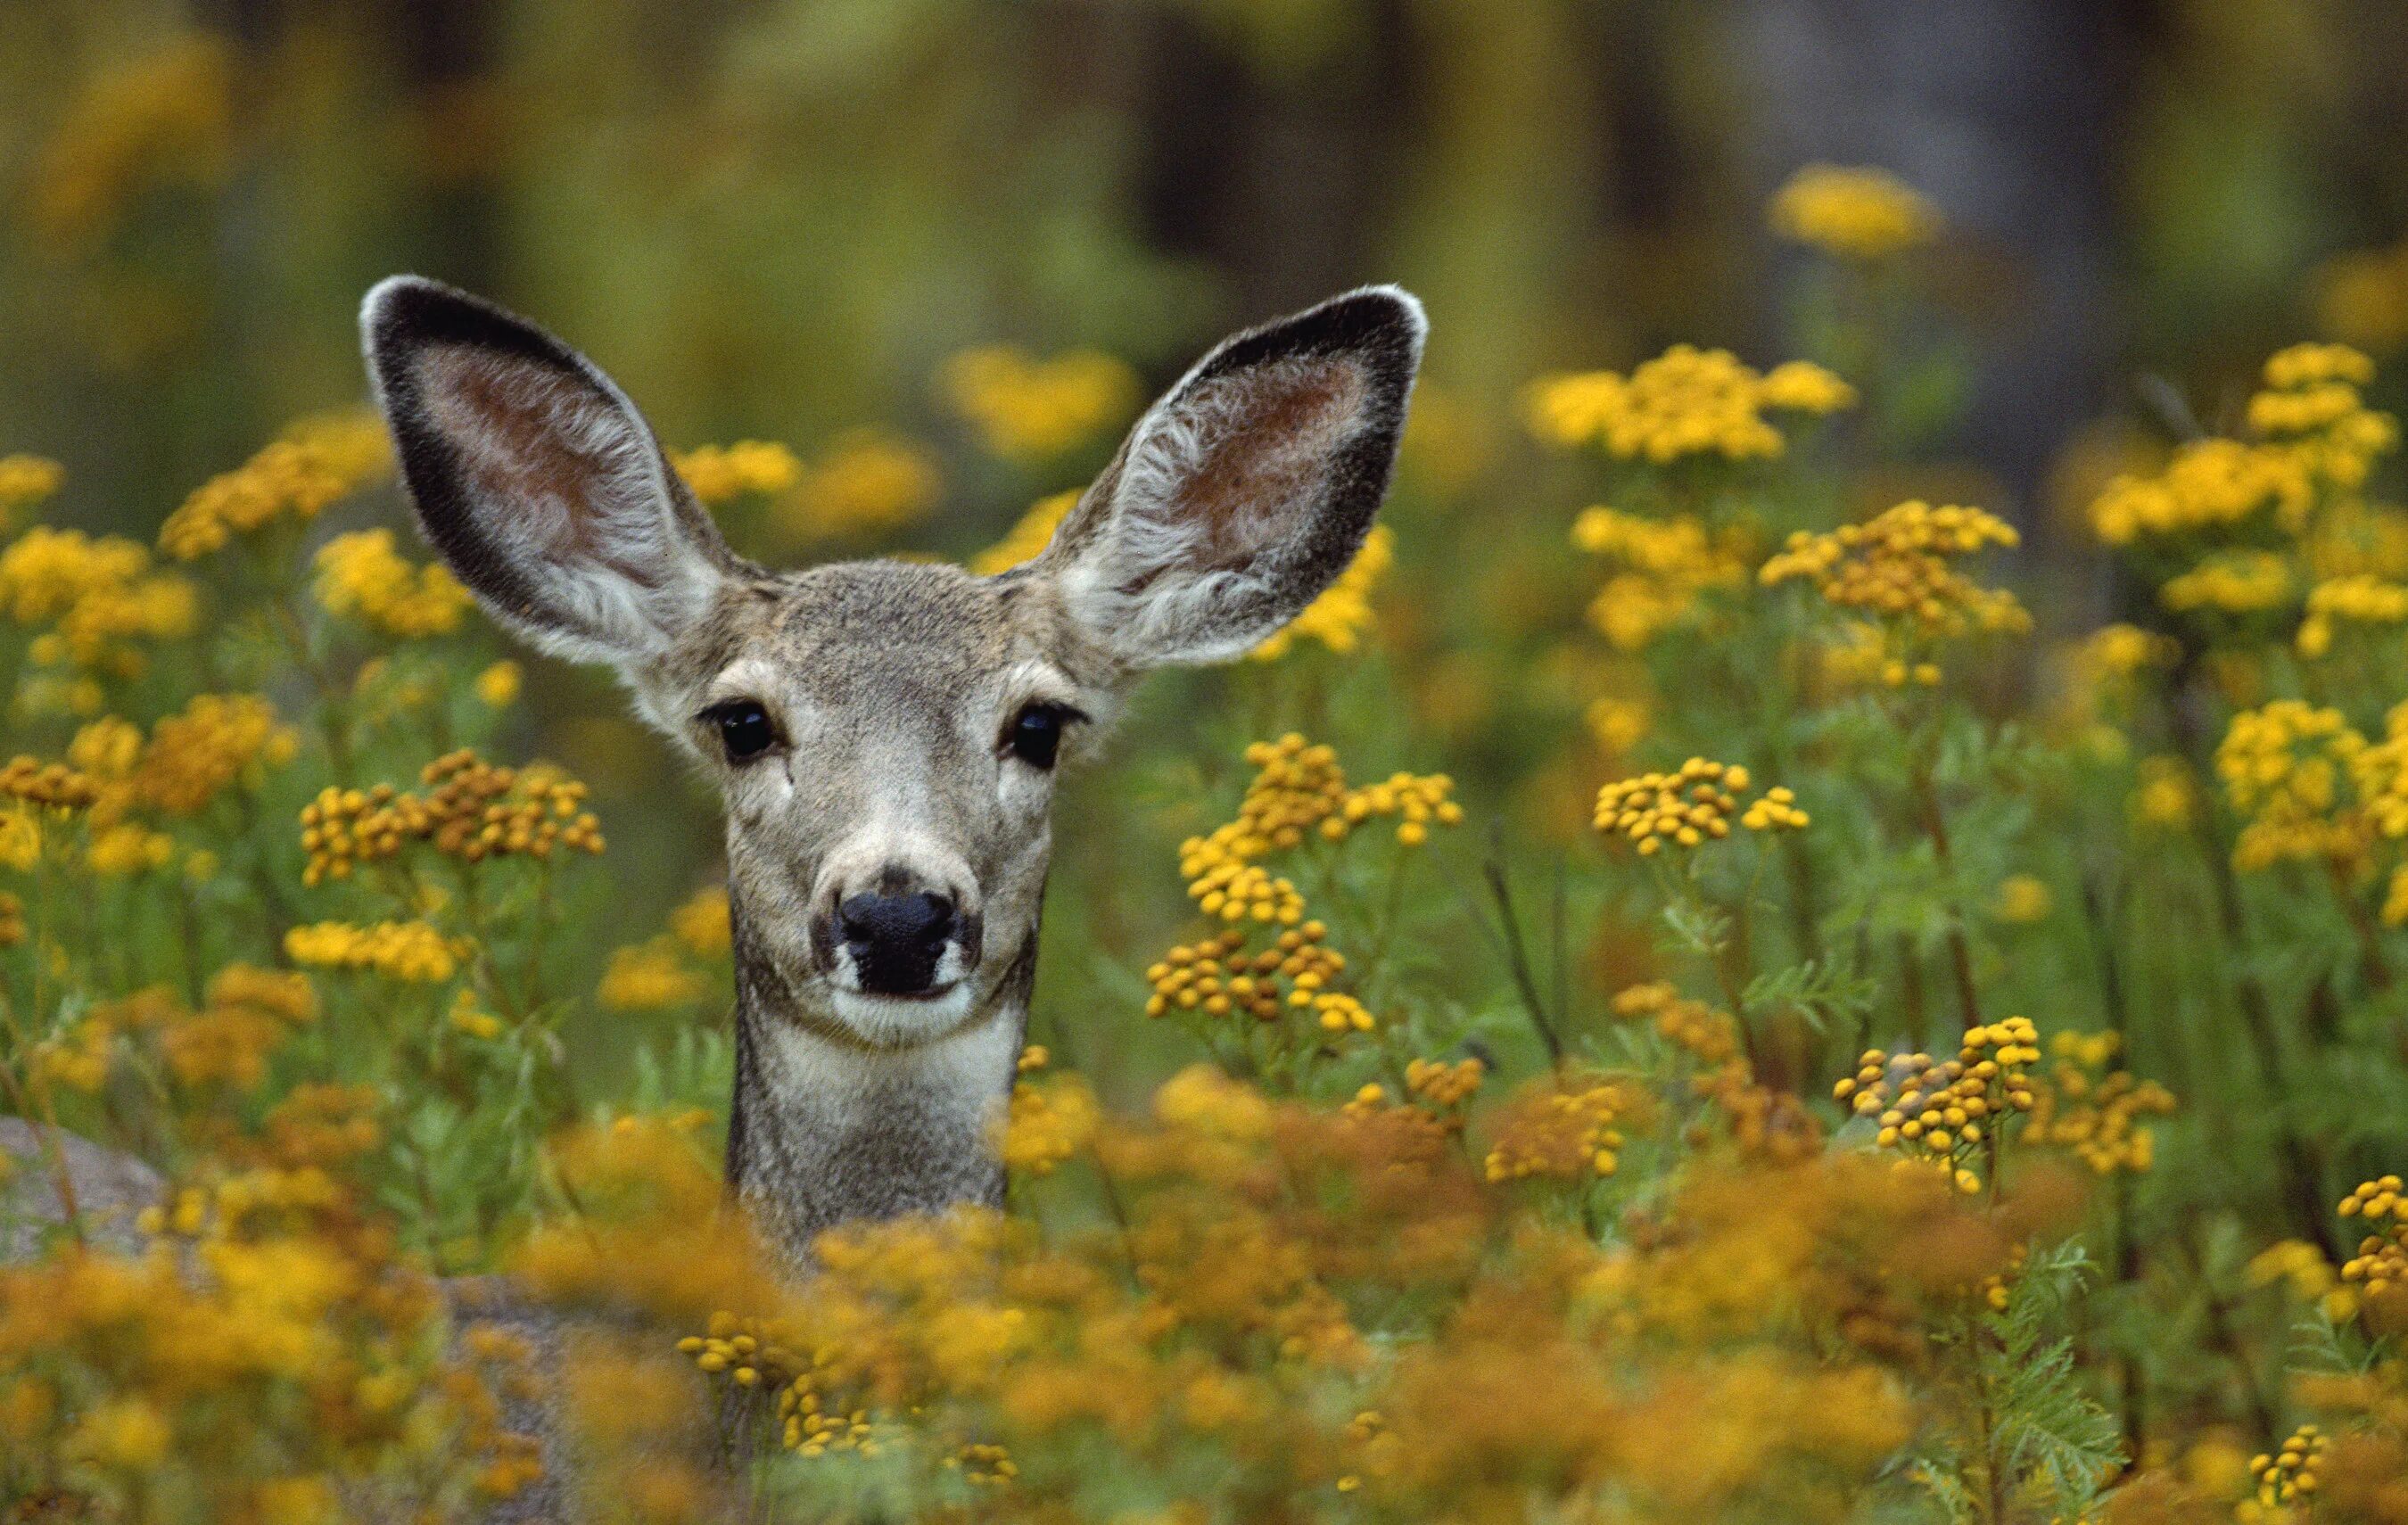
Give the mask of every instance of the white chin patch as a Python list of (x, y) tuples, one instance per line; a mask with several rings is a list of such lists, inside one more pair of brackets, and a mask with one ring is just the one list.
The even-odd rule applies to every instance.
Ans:
[(925, 1041), (957, 1027), (969, 1013), (973, 997), (969, 982), (964, 980), (939, 995), (918, 998), (892, 996), (838, 988), (829, 991), (835, 1015), (842, 1022), (873, 1042), (884, 1044), (903, 1044)]

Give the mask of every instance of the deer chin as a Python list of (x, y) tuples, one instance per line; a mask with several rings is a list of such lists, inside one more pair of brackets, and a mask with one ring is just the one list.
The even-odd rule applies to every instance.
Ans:
[(936, 1041), (958, 1032), (972, 1014), (975, 996), (971, 981), (961, 980), (940, 987), (910, 995), (890, 995), (834, 987), (827, 992), (832, 1012), (838, 1020), (870, 1042), (883, 1047), (907, 1047)]

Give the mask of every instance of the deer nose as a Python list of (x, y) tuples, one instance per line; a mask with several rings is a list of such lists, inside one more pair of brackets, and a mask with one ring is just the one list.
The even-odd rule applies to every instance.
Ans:
[(900, 894), (856, 894), (842, 900), (837, 908), (838, 933), (850, 954), (863, 989), (886, 995), (912, 995), (926, 992), (934, 982), (939, 962), (958, 929), (955, 907), (951, 897), (928, 892)]

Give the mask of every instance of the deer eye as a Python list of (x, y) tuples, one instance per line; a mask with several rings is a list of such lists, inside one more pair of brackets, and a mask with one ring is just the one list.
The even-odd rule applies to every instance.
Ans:
[(703, 717), (718, 730), (724, 754), (730, 762), (741, 762), (765, 753), (776, 741), (776, 731), (765, 709), (755, 701), (737, 700), (717, 705), (705, 712)]
[(1004, 746), (1022, 761), (1041, 770), (1050, 770), (1055, 765), (1063, 729), (1068, 721), (1083, 717), (1064, 706), (1037, 701), (1023, 708), (1005, 731)]

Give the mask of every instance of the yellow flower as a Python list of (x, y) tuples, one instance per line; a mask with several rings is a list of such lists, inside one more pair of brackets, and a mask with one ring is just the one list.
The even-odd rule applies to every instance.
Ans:
[(472, 991), (464, 985), (456, 994), (448, 1020), (454, 1029), (472, 1037), (484, 1041), (491, 1041), (500, 1036), (505, 1029), (501, 1019), (480, 1007)]
[(1596, 444), (1616, 458), (1669, 465), (1686, 458), (1714, 456), (1732, 461), (1773, 459), (1784, 453), (1785, 438), (1761, 415), (1767, 410), (1820, 414), (1853, 405), (1854, 391), (1833, 375), (1802, 362), (1782, 366), (1768, 379), (1723, 350), (1701, 350), (1684, 343), (1638, 367), (1628, 377), (1604, 371), (1551, 376), (1533, 382), (1525, 397), (1529, 426), (1540, 440), (1566, 449)]
[(298, 737), (293, 729), (279, 723), (275, 710), (262, 695), (201, 695), (193, 698), (181, 712), (160, 719), (153, 730), (134, 780), (144, 801), (169, 814), (194, 814), (236, 783), (255, 783), (262, 771), (290, 763), (298, 751)]
[(723, 888), (714, 886), (702, 889), (670, 914), (670, 927), (675, 938), (696, 957), (718, 957), (728, 955), (733, 938), (727, 892)]
[(77, 1426), (70, 1445), (75, 1451), (105, 1468), (139, 1472), (158, 1465), (165, 1460), (175, 1438), (171, 1424), (152, 1403), (141, 1397), (112, 1398), (95, 1406)]
[(2186, 829), (2193, 821), (2198, 800), (2198, 787), (2188, 762), (2177, 755), (2160, 755), (2143, 758), (2138, 766), (2139, 783), (2132, 800), (2132, 814), (2142, 824), (2169, 830)]
[(21, 626), (50, 627), (33, 643), (35, 662), (132, 678), (143, 670), (143, 658), (129, 643), (137, 640), (165, 640), (190, 634), (197, 621), (197, 591), (186, 579), (151, 570), (150, 554), (136, 542), (116, 537), (88, 538), (80, 532), (36, 525), (0, 553), (0, 610)]
[(1394, 560), (1394, 533), (1387, 525), (1373, 525), (1356, 554), (1335, 582), (1292, 621), (1255, 648), (1251, 655), (1257, 660), (1273, 660), (1288, 652), (1298, 639), (1316, 639), (1331, 651), (1344, 655), (1355, 650), (1363, 635), (1373, 627), (1376, 618), (1369, 602), (1369, 593)]
[(1841, 257), (1878, 261), (1931, 242), (1942, 227), (1940, 214), (1930, 202), (1891, 173), (1877, 168), (1812, 165), (1799, 169), (1776, 192), (1768, 213), (1771, 226), (1780, 235)]
[(1584, 552), (1607, 557), (1619, 566), (1587, 608), (1590, 623), (1619, 651), (1640, 651), (1666, 632), (1688, 625), (1709, 590), (1745, 586), (1753, 543), (1742, 530), (1712, 531), (1695, 516), (1682, 515), (1658, 521), (1596, 505), (1583, 511), (1571, 527), (1572, 544)]
[(876, 535), (920, 519), (939, 501), (944, 485), (936, 459), (926, 451), (910, 440), (875, 429), (859, 429), (841, 434), (776, 510), (777, 523), (798, 540)]
[(2151, 476), (2120, 476), (2113, 480), (2089, 510), (2093, 530), (2109, 545), (2125, 546), (2148, 537), (2166, 538), (2237, 527), (2262, 514), (2287, 533), (2301, 528), (2314, 503), (2313, 484), (2299, 460), (2287, 453), (2228, 439), (2209, 439), (2183, 444), (2162, 470)]
[(1918, 500), (1900, 504), (1864, 523), (1844, 525), (1826, 534), (1793, 533), (1784, 548), (1759, 568), (1759, 582), (1769, 586), (1793, 579), (1811, 580), (1820, 597), (1834, 606), (1887, 620), (1919, 637), (1947, 639), (1974, 632), (2017, 634), (2029, 628), (2029, 617), (2011, 592), (1979, 586), (1949, 564), (1990, 546), (2012, 547), (2020, 542), (2014, 528), (1978, 508), (1930, 505)]
[(1024, 1081), (1015, 1084), (1000, 1129), (999, 1152), (1008, 1170), (1035, 1176), (1045, 1176), (1088, 1145), (1100, 1122), (1100, 1108), (1091, 1089), (1076, 1076), (1065, 1076), (1041, 1084)]
[(1928, 1054), (1887, 1055), (1877, 1049), (1865, 1051), (1854, 1074), (1836, 1083), (1832, 1095), (1859, 1115), (1873, 1116), (1878, 1124), (1876, 1144), (1940, 1166), (1961, 1192), (1978, 1191), (1983, 1182), (1971, 1165), (2014, 1113), (2032, 1111), (2036, 1100), (2028, 1067), (2042, 1058), (2035, 1025), (2020, 1015), (1966, 1031), (1956, 1057), (1937, 1064)]
[(2052, 909), (2053, 898), (2045, 884), (2035, 876), (2019, 874), (2003, 879), (1998, 887), (1995, 913), (2000, 920), (2013, 924), (2028, 924), (2043, 920)]
[(703, 975), (681, 961), (678, 941), (672, 936), (614, 949), (596, 992), (603, 1006), (615, 1011), (661, 1010), (692, 1004), (705, 995), (709, 986)]
[(2393, 626), (2408, 623), (2408, 586), (2364, 574), (2322, 581), (2309, 590), (2304, 619), (2295, 639), (2297, 648), (2303, 656), (2321, 657), (2330, 653), (2338, 625)]
[(1693, 756), (1672, 772), (1650, 772), (1606, 784), (1598, 796), (1592, 825), (1600, 832), (1632, 842), (1641, 856), (1654, 856), (1669, 844), (1690, 849), (1728, 836), (1734, 815), (1744, 829), (1760, 832), (1804, 829), (1812, 819), (1796, 806), (1794, 793), (1785, 787), (1772, 787), (1743, 806), (1739, 802), (1753, 782), (1747, 769)]
[(523, 670), (516, 661), (505, 659), (492, 664), (478, 674), (473, 685), (478, 698), (490, 708), (502, 709), (514, 702), (522, 690)]
[(254, 531), (280, 518), (307, 523), (333, 504), (382, 478), (392, 467), (390, 440), (381, 419), (372, 411), (355, 410), (302, 418), (237, 469), (218, 476), (191, 495), (163, 524), (159, 547), (176, 560), (189, 561), (222, 549), (235, 535)]
[(1140, 398), (1137, 375), (1120, 360), (1094, 351), (1070, 351), (1041, 361), (1010, 346), (992, 346), (963, 351), (946, 361), (939, 375), (939, 391), (950, 407), (976, 429), (984, 446), (994, 454), (1010, 460), (1041, 461), (1076, 447), (1130, 414)]
[(296, 964), (371, 971), (392, 979), (413, 983), (440, 983), (450, 980), (457, 970), (460, 954), (454, 943), (424, 921), (400, 922), (385, 921), (365, 928), (334, 921), (293, 928), (285, 935), (284, 951)]
[(2166, 610), (2178, 613), (2209, 611), (2240, 615), (2277, 609), (2289, 602), (2294, 593), (2288, 561), (2275, 552), (2238, 550), (2215, 554), (2161, 585), (2158, 599)]
[(86, 861), (93, 873), (107, 877), (127, 877), (165, 866), (174, 856), (174, 839), (132, 824), (120, 824), (95, 831), (86, 850)]
[(780, 442), (742, 440), (727, 445), (707, 445), (672, 454), (672, 466), (702, 505), (718, 507), (749, 493), (778, 494), (793, 488), (802, 476), (802, 465), (792, 450)]
[(396, 552), (393, 531), (381, 528), (337, 536), (317, 552), (317, 598), (332, 613), (353, 616), (385, 634), (406, 639), (443, 635), (456, 630), (470, 601), (468, 594), (440, 563), (413, 564)]
[(981, 575), (991, 575), (1025, 564), (1043, 551), (1065, 517), (1082, 496), (1082, 491), (1070, 490), (1041, 498), (993, 546), (972, 557), (968, 565), (970, 570)]
[(64, 481), (64, 469), (56, 463), (42, 457), (21, 453), (0, 456), (0, 530), (9, 526), (18, 510), (39, 503), (53, 495)]
[(2235, 810), (2246, 818), (2233, 851), (2234, 867), (2247, 872), (2294, 859), (2353, 859), (2363, 850), (2371, 826), (2345, 793), (2369, 744), (2338, 710), (2285, 699), (2236, 713), (2216, 751), (2214, 766)]

